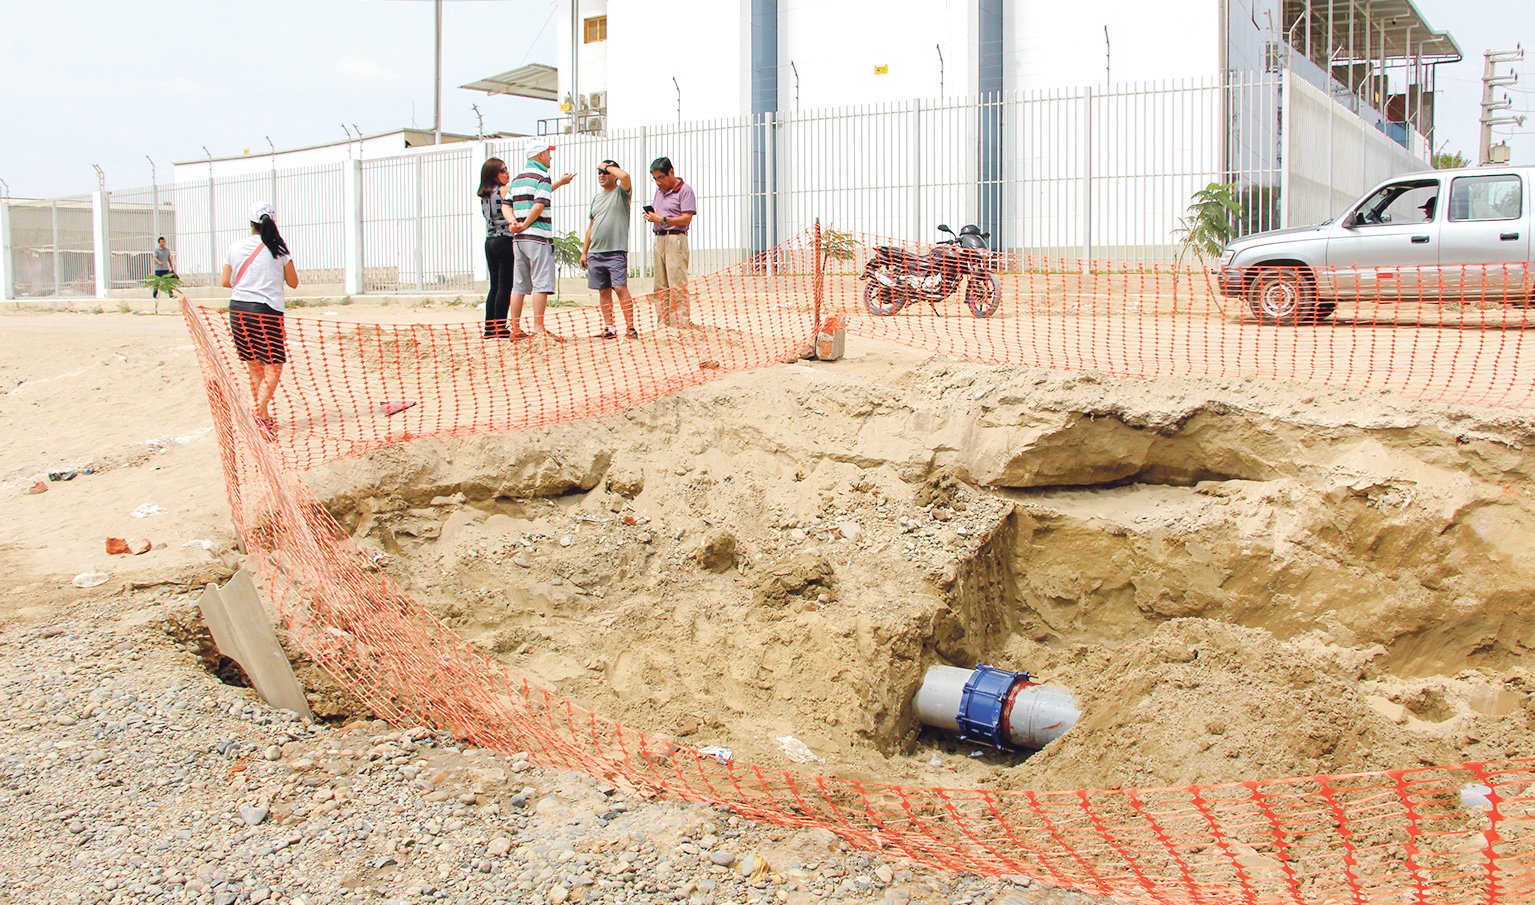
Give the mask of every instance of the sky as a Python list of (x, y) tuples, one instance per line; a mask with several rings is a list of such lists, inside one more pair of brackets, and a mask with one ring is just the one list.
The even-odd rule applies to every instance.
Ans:
[[(433, 4), (428, 0), (268, 0), (239, 4), (220, 0), (0, 0), (0, 178), (14, 198), (86, 193), (97, 186), (93, 163), (104, 170), (109, 187), (122, 189), (149, 185), (152, 159), (161, 182), (169, 181), (173, 161), (228, 155), (296, 147), (343, 139), (343, 123), (371, 134), (406, 127), (431, 128), (433, 100)], [(531, 62), (554, 63), (559, 22), (554, 21), (555, 0), (456, 0), (444, 3), (443, 130), (475, 134), (478, 122), (470, 104), (479, 104), (486, 131), (533, 132), (538, 118), (556, 115), (552, 104), (462, 90), (459, 85)], [(1484, 50), (1528, 46), (1527, 60), (1513, 64), (1522, 81), (1507, 91), (1517, 111), (1531, 114), (1523, 128), (1503, 127), (1516, 163), (1535, 165), (1535, 3), (1528, 0), (1415, 0), (1428, 23), (1455, 36), (1467, 59), (1440, 68), (1437, 146), (1475, 158)]]
[(1439, 66), (1435, 148), (1462, 152), (1474, 165), (1479, 144), (1484, 53), (1489, 50), (1510, 52), (1520, 43), (1526, 50), (1524, 61), (1499, 65), (1498, 73), (1517, 72), (1520, 82), (1506, 89), (1499, 89), (1494, 97), (1510, 96), (1514, 108), (1499, 115), (1525, 114), (1530, 118), (1524, 125), (1495, 127), (1494, 142), (1508, 140), (1514, 164), (1535, 165), (1535, 3), (1530, 0), (1413, 0), (1416, 7), (1432, 28), (1452, 34), (1465, 57), (1460, 63)]
[[(127, 189), (151, 184), (151, 157), (161, 182), (170, 181), (172, 162), (204, 158), (203, 145), (215, 156), (266, 153), (268, 136), (278, 150), (344, 140), (343, 123), (369, 134), (413, 126), (430, 129), (433, 116), (434, 4), (428, 0), (261, 0), (241, 4), (225, 0), (0, 0), (0, 175), (14, 197), (47, 197), (95, 190), (95, 163), (105, 171), (109, 188)], [(478, 123), (471, 104), (479, 104), (486, 131), (533, 132), (538, 118), (558, 114), (550, 103), (462, 90), (457, 86), (532, 62), (555, 63), (555, 0), (456, 0), (444, 3), (443, 130), (475, 135)]]

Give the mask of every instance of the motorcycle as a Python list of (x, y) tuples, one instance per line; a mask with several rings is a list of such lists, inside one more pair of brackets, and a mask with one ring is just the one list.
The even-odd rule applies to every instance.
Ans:
[(996, 253), (987, 246), (988, 233), (983, 233), (974, 224), (963, 227), (957, 235), (946, 225), (939, 225), (938, 230), (954, 237), (937, 243), (929, 254), (922, 256), (894, 246), (878, 246), (860, 278), (868, 281), (864, 291), (864, 302), (869, 313), (882, 316), (894, 315), (907, 305), (926, 300), (937, 316), (937, 303), (946, 300), (957, 290), (961, 280), (966, 280), (965, 301), (974, 317), (989, 317), (1000, 304), (1000, 283), (993, 271), (996, 266)]

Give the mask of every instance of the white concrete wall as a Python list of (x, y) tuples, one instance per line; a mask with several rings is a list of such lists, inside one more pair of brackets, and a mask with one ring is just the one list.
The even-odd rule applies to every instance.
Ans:
[(1345, 207), (1373, 185), (1396, 174), (1429, 169), (1426, 144), (1419, 135), (1414, 144), (1423, 150), (1419, 153), (1410, 152), (1379, 130), (1373, 117), (1367, 120), (1332, 101), (1327, 94), (1293, 73), (1287, 73), (1285, 83), (1285, 160), (1284, 209), (1286, 226), (1303, 226), (1319, 223), (1340, 213)]
[[(779, 110), (788, 113), (795, 109), (795, 67), (798, 71), (800, 109), (806, 111), (840, 106), (872, 104), (940, 96), (940, 54), (942, 48), (942, 93), (953, 97), (977, 92), (977, 0), (885, 0), (876, 4), (863, 0), (779, 0)], [(875, 74), (878, 66), (888, 67), (885, 74)]]
[[(335, 143), (277, 152), (275, 156), (269, 152), (259, 153), (253, 148), (251, 154), (238, 157), (212, 159), (212, 170), (215, 179), (268, 175), (275, 169), (281, 171), (333, 164), (355, 158), (365, 159), (396, 156), (407, 152), (405, 132), (401, 130), (349, 142), (340, 139)], [(208, 160), (189, 160), (174, 163), (173, 181), (179, 183), (208, 179), (210, 169)]]
[[(580, 46), (579, 92), (609, 91), (609, 130), (678, 122), (676, 77), (680, 87), (684, 122), (745, 116), (750, 113), (750, 0), (558, 0), (556, 45), (562, 98), (567, 92), (572, 47)], [(940, 97), (972, 95), (977, 91), (978, 8), (975, 0), (779, 0), (779, 111), (787, 113), (801, 111)], [(1088, 0), (1072, 4), (1034, 0), (1007, 0), (1004, 16), (1005, 46), (1004, 85), (1011, 92), (1105, 83), (1104, 25), (1108, 25), (1111, 50), (1109, 78), (1119, 84), (1212, 76), (1220, 73), (1222, 33), (1220, 0), (1171, 0), (1159, 4), (1135, 0)], [(576, 44), (571, 19), (607, 14), (608, 41), (592, 45)], [(1253, 27), (1245, 11), (1239, 24), (1253, 33), (1243, 45), (1261, 47), (1268, 19)], [(1231, 0), (1255, 8), (1273, 6), (1273, 0)]]
[[(608, 7), (607, 59), (610, 131), (659, 124), (676, 125), (679, 120), (677, 87), (681, 94), (681, 122), (740, 117), (749, 113), (750, 55), (750, 0), (619, 0)], [(580, 76), (585, 93), (601, 88)]]
[[(1017, 91), (1104, 84), (1106, 78), (1120, 84), (1213, 76), (1220, 72), (1221, 38), (1220, 5), (1216, 0), (1081, 0), (1067, 4), (1048, 0), (1009, 0), (1004, 12), (1005, 50), (1004, 82), (1008, 91)], [(1105, 46), (1104, 26), (1109, 30), (1109, 48)]]

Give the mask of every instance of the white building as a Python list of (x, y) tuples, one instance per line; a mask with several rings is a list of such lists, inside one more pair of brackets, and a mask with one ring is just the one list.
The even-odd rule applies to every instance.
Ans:
[(604, 146), (631, 168), (666, 153), (712, 205), (701, 226), (724, 232), (697, 237), (742, 254), (760, 253), (819, 217), (841, 227), (925, 240), (940, 219), (975, 222), (993, 231), (1003, 247), (1066, 255), (1161, 259), (1191, 194), (1211, 181), (1236, 184), (1250, 212), (1244, 230), (1316, 221), (1379, 178), (1426, 166), (1432, 146), (1434, 66), (1461, 58), (1453, 38), (1429, 26), (1409, 0), (1088, 0), (1072, 4), (1018, 0), (558, 0), (556, 97), (560, 105), (539, 131), (572, 134), (563, 145), (583, 161)]
[(1431, 140), (1433, 65), (1460, 59), (1460, 49), (1448, 34), (1432, 29), (1409, 0), (1088, 0), (1071, 4), (1039, 0), (558, 0), (558, 98), (583, 132), (925, 98), (1198, 78), (1234, 72), (1257, 73), (1287, 65), (1322, 90), (1359, 99), (1386, 121), (1407, 124)]
[[(977, 223), (1004, 249), (1067, 262), (1172, 262), (1177, 231), (1193, 195), (1215, 181), (1236, 186), (1242, 232), (1318, 222), (1382, 178), (1428, 166), (1433, 132), (1435, 65), (1460, 57), (1453, 38), (1430, 27), (1409, 0), (1083, 0), (1074, 4), (1006, 0), (557, 0), (558, 67), (532, 63), (462, 87), (550, 101), (540, 132), (560, 133), (554, 166), (578, 180), (553, 198), (553, 218), (560, 232), (584, 227), (597, 161), (612, 157), (641, 178), (649, 161), (666, 154), (698, 194), (701, 211), (691, 230), (694, 273), (704, 273), (762, 256), (815, 224), (876, 238), (932, 242), (937, 224)], [(0, 271), (0, 288), (41, 295), (139, 285), (157, 234), (172, 236), (179, 271), (211, 286), (224, 250), (248, 230), (242, 214), (253, 200), (273, 200), (307, 285), (335, 285), (339, 291), (467, 291), (484, 276), (483, 225), (475, 193), (481, 164), (492, 154), (514, 163), (523, 143), (503, 137), (432, 145), (429, 133), (402, 130), (310, 147), (177, 162), (174, 185), (0, 207), (0, 242), (14, 245), (18, 264)], [(646, 225), (636, 219), (630, 247), (645, 248)]]
[[(174, 162), (174, 183), (187, 183), (208, 179), (210, 175), (217, 179), (265, 175), (271, 172), (327, 165), (349, 160), (378, 158), (398, 155), (408, 149), (432, 147), (435, 143), (432, 130), (397, 129), (390, 131), (356, 136), (294, 148), (247, 149), (240, 155), (215, 156)], [(446, 145), (476, 140), (475, 136), (443, 133), (441, 144)]]

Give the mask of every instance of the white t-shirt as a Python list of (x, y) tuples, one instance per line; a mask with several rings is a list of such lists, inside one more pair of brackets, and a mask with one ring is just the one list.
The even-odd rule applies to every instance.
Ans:
[[(234, 283), (231, 296), (232, 300), (263, 303), (277, 311), (284, 311), (284, 265), (291, 260), (291, 255), (285, 255), (275, 258), (264, 246), (258, 234), (253, 234), (231, 245), (225, 263), (231, 268), (231, 279)], [(235, 281), (245, 263), (259, 245), (261, 249), (239, 280)]]

